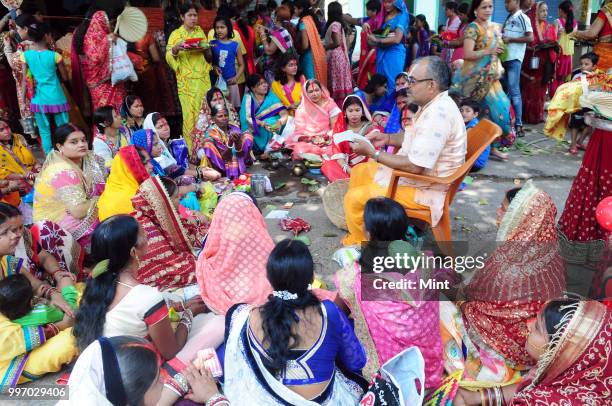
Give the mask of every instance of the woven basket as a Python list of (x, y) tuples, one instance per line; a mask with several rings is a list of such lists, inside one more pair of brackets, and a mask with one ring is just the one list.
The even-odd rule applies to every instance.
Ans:
[(324, 210), (329, 220), (337, 227), (344, 230), (348, 230), (347, 228), (344, 207), (344, 198), (349, 186), (349, 179), (342, 179), (329, 184), (325, 189), (322, 198)]

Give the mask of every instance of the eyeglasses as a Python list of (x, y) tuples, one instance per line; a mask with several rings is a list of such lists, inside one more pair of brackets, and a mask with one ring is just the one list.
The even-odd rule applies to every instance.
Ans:
[(433, 78), (419, 79), (417, 79), (411, 76), (410, 76), (406, 79), (408, 87), (409, 86), (411, 86), (417, 83), (419, 83), (427, 81), (434, 80)]

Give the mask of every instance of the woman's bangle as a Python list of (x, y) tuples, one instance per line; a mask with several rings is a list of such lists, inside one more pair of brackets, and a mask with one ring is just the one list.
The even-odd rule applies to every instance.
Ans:
[(374, 155), (373, 157), (376, 162), (380, 161), (379, 160), (379, 156), (381, 152), (380, 150), (377, 150)]
[(53, 293), (59, 293), (59, 292), (56, 288), (52, 287), (48, 288), (44, 297), (45, 299), (50, 300)]
[(391, 142), (390, 138), (390, 134), (387, 134), (388, 138), (386, 145), (390, 145), (390, 140)]
[(212, 396), (206, 401), (205, 406), (213, 406), (218, 405), (222, 403), (228, 404), (229, 406), (229, 401), (225, 396), (220, 393), (217, 393)]

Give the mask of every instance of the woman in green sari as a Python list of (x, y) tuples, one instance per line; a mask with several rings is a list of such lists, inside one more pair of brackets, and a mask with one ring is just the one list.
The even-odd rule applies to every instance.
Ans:
[[(499, 81), (503, 71), (500, 60), (498, 56), (505, 50), (499, 25), (488, 22), (493, 12), (493, 0), (473, 0), (469, 15), (469, 23), (464, 30), (464, 60), (462, 66), (455, 71), (449, 93), (464, 99), (472, 99), (485, 105), (488, 109), (491, 120), (502, 128), (502, 132), (506, 137), (511, 131), (510, 100), (504, 92)], [(500, 159), (507, 160), (508, 156), (497, 149), (503, 146), (508, 146), (508, 141), (500, 140), (494, 144), (490, 154)]]

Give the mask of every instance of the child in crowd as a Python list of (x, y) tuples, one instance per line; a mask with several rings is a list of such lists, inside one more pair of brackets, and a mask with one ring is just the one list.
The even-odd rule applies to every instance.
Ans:
[[(584, 119), (584, 114), (591, 110), (584, 108), (583, 109), (571, 115), (568, 125), (571, 131), (571, 144), (568, 152), (573, 155), (577, 155), (578, 149), (586, 150), (584, 143), (590, 132), (590, 127), (586, 126)], [(588, 74), (595, 71), (599, 60), (599, 56), (593, 52), (589, 52), (580, 56), (580, 69), (573, 72), (572, 80), (580, 79), (583, 74)]]
[(34, 83), (28, 83), (25, 74), (23, 83), (19, 84), (25, 88), (29, 87), (33, 88), (33, 95), (30, 105), (30, 109), (34, 114), (39, 131), (44, 152), (48, 154), (52, 149), (50, 116), (58, 127), (68, 123), (70, 106), (63, 91), (58, 74), (58, 70), (63, 80), (67, 80), (67, 73), (64, 67), (62, 56), (56, 52), (49, 50), (46, 39), (47, 35), (47, 26), (28, 14), (21, 14), (15, 21), (18, 33), (22, 40), (29, 40), (33, 42), (30, 48), (23, 53), (21, 57), (22, 68), (23, 72), (30, 71)]
[(244, 71), (244, 59), (242, 54), (239, 50), (239, 44), (231, 39), (234, 37), (233, 26), (228, 16), (217, 16), (214, 23), (215, 37), (216, 39), (210, 42), (212, 48), (213, 64), (215, 72), (224, 79), (227, 84), (229, 99), (233, 106), (238, 110), (241, 104), (239, 88), (237, 82), (237, 78), (241, 76)]
[[(462, 101), (460, 105), (460, 111), (466, 126), (466, 131), (474, 127), (479, 123), (480, 105), (472, 99), (467, 99)], [(488, 160), (491, 148), (490, 144), (480, 155), (474, 163), (471, 172), (475, 172), (479, 171), (484, 168)]]

